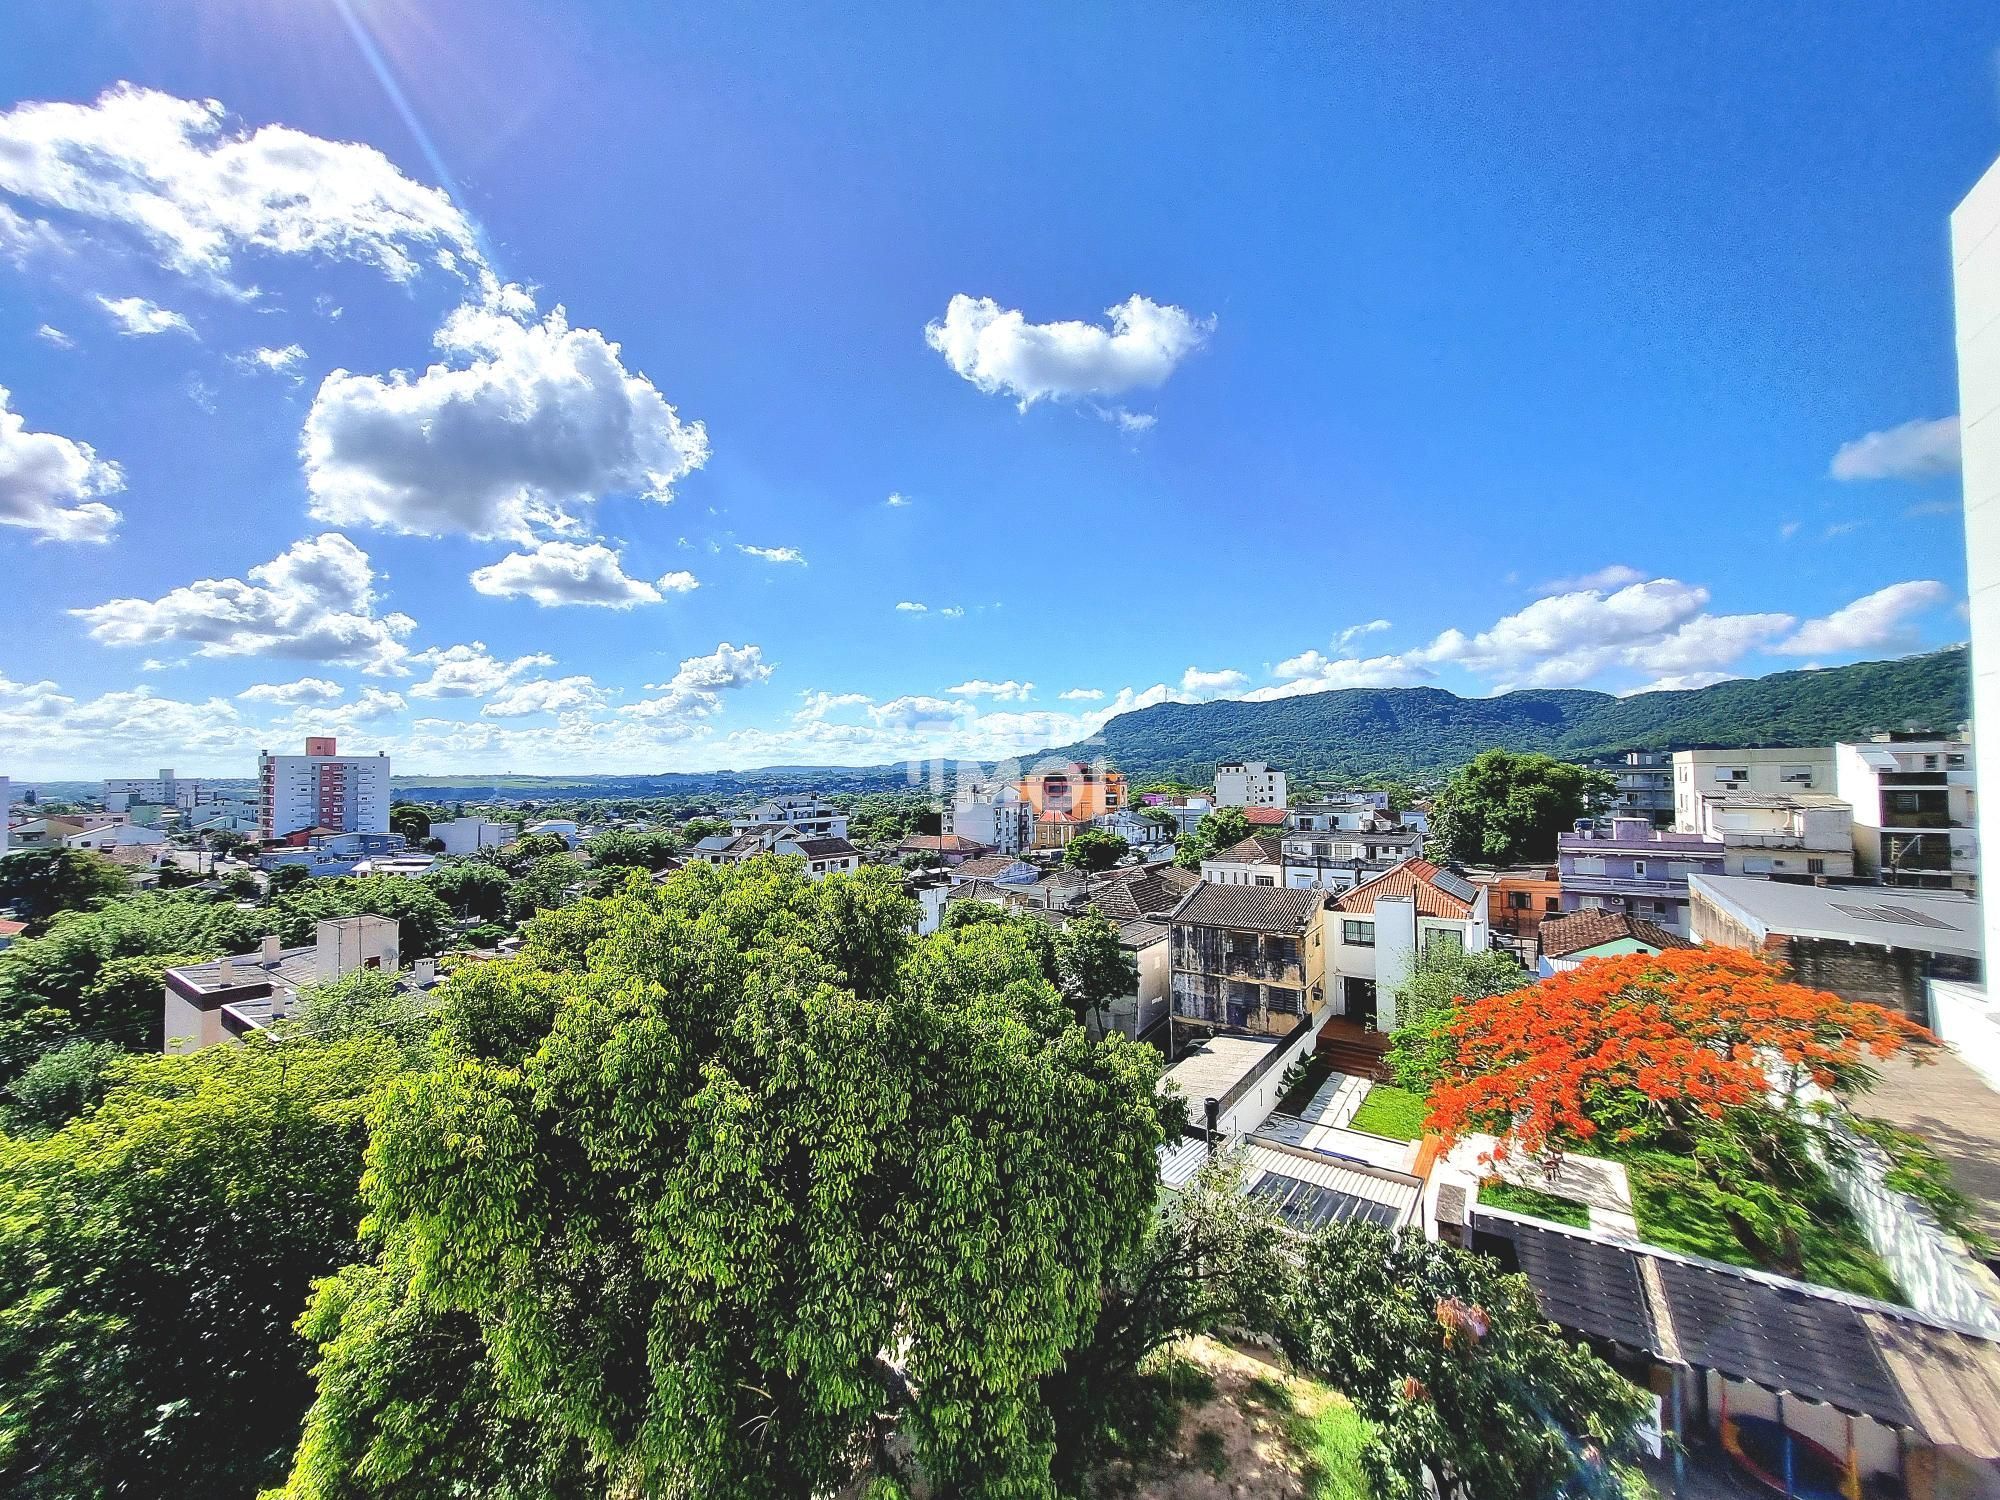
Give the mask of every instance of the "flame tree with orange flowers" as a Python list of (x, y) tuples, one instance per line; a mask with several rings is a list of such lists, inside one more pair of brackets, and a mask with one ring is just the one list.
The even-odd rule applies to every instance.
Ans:
[(1678, 1186), (1703, 1198), (1757, 1262), (1794, 1275), (1801, 1270), (1809, 1204), (1824, 1180), (1811, 1148), (1839, 1151), (1828, 1131), (1827, 1096), (1844, 1100), (1872, 1077), (1871, 1063), (1909, 1053), (1931, 1038), (1921, 1027), (1890, 1011), (1794, 983), (1781, 964), (1742, 950), (1701, 947), (1591, 960), (1519, 991), (1465, 1002), (1446, 1029), (1443, 1065), (1430, 1095), (1429, 1129), (1449, 1139), (1487, 1130), (1500, 1139), (1499, 1152), (1552, 1158), (1579, 1149), (1666, 1151), (1683, 1160)]

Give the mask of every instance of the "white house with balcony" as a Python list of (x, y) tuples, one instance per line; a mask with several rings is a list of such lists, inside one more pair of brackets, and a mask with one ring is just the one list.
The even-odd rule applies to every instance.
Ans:
[(1697, 831), (1701, 796), (1721, 792), (1785, 795), (1814, 792), (1835, 794), (1834, 753), (1830, 746), (1800, 748), (1701, 749), (1677, 751), (1673, 757), (1673, 829), (1687, 834)]
[(733, 832), (743, 834), (771, 827), (788, 827), (809, 838), (848, 838), (848, 815), (816, 795), (808, 794), (790, 794), (769, 799), (732, 818), (729, 823)]
[(1017, 854), (1032, 847), (1035, 818), (1034, 807), (1013, 783), (962, 781), (956, 786), (951, 804), (942, 813), (941, 832), (966, 838), (1002, 854)]
[(1395, 995), (1409, 977), (1422, 953), (1487, 951), (1489, 944), (1486, 894), (1458, 872), (1415, 857), (1327, 900), (1323, 926), (1328, 942), (1326, 978), (1334, 1015), (1383, 1033), (1396, 1027)]
[(1693, 828), (1687, 831), (1723, 844), (1725, 874), (1761, 876), (1850, 877), (1854, 872), (1852, 813), (1847, 802), (1826, 793), (1707, 792), (1700, 795)]
[(1972, 745), (1964, 740), (1885, 735), (1864, 743), (1836, 744), (1836, 793), (1852, 807), (1852, 843), (1856, 873), (1885, 884), (1969, 891), (1975, 890), (1978, 861)]

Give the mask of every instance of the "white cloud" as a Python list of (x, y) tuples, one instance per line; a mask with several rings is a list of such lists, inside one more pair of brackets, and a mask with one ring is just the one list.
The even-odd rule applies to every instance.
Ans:
[(699, 581), (693, 573), (685, 570), (675, 570), (664, 574), (654, 581), (654, 586), (663, 593), (681, 593), (692, 592), (700, 587)]
[(54, 682), (16, 683), (0, 674), (0, 743), (7, 744), (16, 775), (75, 776), (83, 765), (105, 774), (118, 764), (148, 763), (162, 751), (187, 752), (188, 756), (241, 759), (246, 737), (236, 706), (220, 697), (197, 703), (163, 697), (147, 686), (81, 701), (62, 692)]
[(912, 731), (954, 726), (963, 718), (977, 713), (971, 704), (925, 695), (904, 695), (868, 708), (868, 716), (877, 726), (904, 731)]
[(1542, 585), (1538, 591), (1546, 595), (1592, 590), (1609, 592), (1624, 588), (1629, 585), (1646, 581), (1648, 575), (1641, 570), (1622, 564), (1612, 564), (1592, 572), (1572, 577), (1556, 579)]
[(44, 322), (36, 330), (37, 337), (56, 348), (69, 349), (75, 347), (75, 339), (64, 331)]
[(1680, 674), (1670, 674), (1636, 689), (1629, 696), (1641, 693), (1698, 690), (1725, 681), (1738, 680), (1739, 674), (1717, 670), (1711, 670)]
[(353, 702), (328, 706), (301, 707), (291, 715), (293, 725), (306, 732), (316, 734), (349, 732), (364, 724), (372, 724), (401, 713), (408, 707), (401, 694), (367, 685)]
[(1059, 696), (1060, 700), (1071, 701), (1100, 701), (1106, 696), (1102, 689), (1087, 688), (1076, 688), (1062, 692)]
[(373, 571), (368, 556), (338, 532), (297, 541), (276, 558), (249, 570), (248, 579), (206, 579), (178, 588), (155, 600), (127, 598), (69, 612), (87, 622), (90, 637), (102, 644), (123, 647), (178, 641), (193, 643), (199, 654), (213, 657), (250, 655), (344, 663), (371, 675), (407, 675), (402, 639), (417, 623), (402, 613), (377, 615)]
[(440, 249), (475, 267), (482, 264), (472, 225), (443, 192), (409, 179), (374, 147), (325, 140), (287, 127), (269, 125), (250, 132), (230, 125), (219, 102), (183, 99), (123, 83), (87, 105), (33, 101), (0, 115), (0, 192), (131, 236), (176, 271), (228, 287), (234, 274), (233, 257), (246, 251), (362, 261), (404, 281)]
[(738, 543), (737, 551), (772, 563), (805, 565), (806, 559), (798, 549), (790, 546), (770, 547), (762, 547)]
[(1127, 434), (1137, 434), (1151, 429), (1157, 423), (1157, 415), (1149, 413), (1135, 413), (1123, 408), (1111, 408), (1105, 413), (1106, 417)]
[(1248, 686), (1249, 678), (1242, 672), (1230, 669), (1210, 671), (1191, 666), (1183, 672), (1181, 683), (1184, 692), (1201, 697), (1220, 696)]
[(585, 674), (555, 679), (537, 679), (517, 684), (503, 690), (491, 699), (481, 710), (483, 716), (494, 718), (516, 718), (537, 714), (602, 708), (607, 701), (605, 693)]
[(1916, 419), (1886, 430), (1871, 432), (1838, 448), (1828, 470), (1832, 478), (1845, 481), (1928, 478), (1957, 472), (1960, 465), (1960, 422), (1957, 415), (1934, 419)]
[(1444, 631), (1411, 659), (1426, 664), (1451, 663), (1483, 676), (1511, 675), (1513, 685), (1541, 687), (1573, 686), (1591, 678), (1616, 661), (1623, 648), (1658, 639), (1694, 617), (1708, 601), (1707, 589), (1663, 577), (1609, 591), (1585, 589), (1544, 597), (1471, 637), (1456, 628)]
[(691, 573), (673, 571), (653, 584), (627, 575), (619, 553), (604, 544), (544, 541), (525, 552), (515, 552), (470, 574), (475, 591), (496, 597), (525, 597), (544, 607), (575, 605), (621, 609), (662, 601), (662, 590), (685, 592), (699, 586)]
[(895, 604), (895, 609), (900, 612), (911, 613), (928, 613), (928, 606), (922, 603), (913, 601), (902, 601)]
[(891, 508), (901, 508), (910, 506), (913, 502), (909, 497), (899, 492), (891, 492), (884, 503)]
[(823, 691), (809, 691), (804, 693), (802, 706), (794, 715), (794, 723), (811, 723), (824, 721), (832, 714), (844, 709), (866, 705), (871, 701), (866, 694), (856, 693), (835, 694)]
[(1795, 537), (1800, 529), (1800, 523), (1796, 521), (1788, 521), (1781, 525), (1779, 534), (1781, 540), (1788, 541)]
[(531, 653), (506, 662), (492, 656), (483, 642), (476, 641), (444, 647), (433, 647), (410, 658), (413, 666), (432, 668), (430, 678), (409, 688), (410, 696), (423, 699), (490, 697), (527, 672), (555, 664), (553, 657), (545, 653)]
[(970, 698), (989, 697), (999, 701), (1025, 701), (1031, 694), (1035, 684), (1011, 679), (1000, 682), (974, 678), (945, 690), (955, 697)]
[(345, 691), (339, 684), (327, 679), (307, 676), (290, 682), (254, 685), (237, 694), (239, 699), (289, 706), (317, 703), (329, 703), (343, 696)]
[(962, 606), (941, 606), (937, 612), (942, 618), (962, 618), (966, 612)]
[(608, 493), (630, 493), (665, 503), (674, 482), (707, 461), (707, 436), (700, 422), (684, 422), (651, 382), (622, 365), (619, 346), (592, 329), (571, 329), (560, 307), (539, 322), (516, 317), (523, 294), (510, 287), (480, 303), (461, 306), (442, 325), (434, 341), (457, 364), (441, 362), (413, 377), (399, 371), (386, 378), (335, 370), (322, 383), (307, 418), (301, 444), (314, 516), (429, 536), (454, 533), (532, 541), (534, 527), (570, 531), (579, 523), (564, 507), (589, 504)]
[(0, 386), (0, 526), (22, 527), (35, 533), (38, 540), (106, 542), (122, 519), (119, 512), (95, 497), (119, 492), (125, 484), (118, 464), (98, 458), (91, 445), (52, 433), (27, 431), (24, 418), (10, 409), (10, 392)]
[(296, 368), (308, 358), (304, 349), (298, 342), (281, 346), (259, 346), (231, 356), (231, 362), (239, 368), (253, 373), (261, 371), (289, 376), (295, 383), (304, 377)]
[(1336, 635), (1333, 642), (1336, 649), (1344, 649), (1353, 641), (1367, 635), (1386, 631), (1392, 628), (1390, 620), (1379, 618), (1345, 628)]
[(1045, 398), (1109, 397), (1162, 384), (1185, 357), (1201, 345), (1213, 327), (1213, 319), (1196, 318), (1181, 309), (1137, 295), (1106, 311), (1109, 327), (1077, 321), (1030, 324), (1019, 310), (1003, 310), (993, 299), (957, 294), (950, 299), (944, 319), (927, 324), (924, 337), (956, 373), (986, 393), (1005, 393), (1017, 399), (1022, 410)]
[(142, 337), (174, 332), (193, 338), (197, 336), (191, 324), (184, 315), (137, 296), (114, 299), (100, 295), (96, 300), (125, 337)]
[(1793, 635), (1772, 648), (1787, 655), (1822, 656), (1886, 649), (1907, 649), (1915, 644), (1910, 618), (1940, 605), (1951, 597), (1949, 588), (1936, 580), (1916, 580), (1896, 583), (1862, 597), (1824, 617), (1806, 621)]
[(1400, 655), (1386, 655), (1369, 658), (1328, 658), (1314, 649), (1279, 663), (1272, 673), (1281, 681), (1243, 693), (1244, 700), (1256, 702), (1350, 688), (1410, 686), (1425, 680), (1430, 674), (1424, 667)]
[(712, 654), (683, 659), (675, 675), (664, 683), (647, 684), (647, 690), (659, 696), (622, 707), (618, 713), (647, 721), (677, 721), (707, 717), (721, 710), (723, 694), (768, 680), (774, 669), (764, 661), (761, 647), (753, 644), (739, 648), (723, 641)]

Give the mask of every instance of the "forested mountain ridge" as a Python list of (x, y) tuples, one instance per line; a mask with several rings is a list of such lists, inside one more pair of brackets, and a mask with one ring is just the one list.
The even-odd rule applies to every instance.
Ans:
[(1216, 761), (1231, 758), (1264, 759), (1300, 777), (1361, 777), (1447, 770), (1489, 747), (1538, 751), (1580, 759), (1637, 749), (1815, 745), (1913, 726), (1954, 733), (1970, 714), (1968, 651), (1960, 646), (1911, 657), (1726, 682), (1702, 689), (1617, 696), (1587, 690), (1529, 690), (1470, 700), (1437, 688), (1348, 689), (1257, 703), (1235, 700), (1159, 705), (1112, 718), (1097, 741), (1054, 749), (1047, 754), (1082, 759), (1103, 755), (1136, 780), (1175, 778), (1205, 784)]

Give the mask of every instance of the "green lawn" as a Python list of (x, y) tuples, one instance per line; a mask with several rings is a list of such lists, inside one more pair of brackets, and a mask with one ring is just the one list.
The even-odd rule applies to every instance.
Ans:
[(1495, 1179), (1479, 1184), (1478, 1205), (1529, 1215), (1572, 1227), (1589, 1228), (1589, 1210), (1585, 1204), (1530, 1187), (1522, 1186)]
[[(1635, 1152), (1620, 1158), (1627, 1164), (1640, 1236), (1644, 1241), (1667, 1249), (1757, 1269), (1774, 1269), (1761, 1265), (1741, 1244), (1722, 1217), (1675, 1186), (1666, 1174), (1683, 1165), (1677, 1157)], [(1866, 1243), (1845, 1205), (1830, 1197), (1813, 1205), (1809, 1229), (1804, 1240), (1804, 1280), (1898, 1303), (1905, 1300), (1885, 1266)]]
[(1421, 1138), (1427, 1110), (1426, 1101), (1420, 1096), (1390, 1084), (1375, 1084), (1369, 1090), (1349, 1124), (1351, 1129), (1395, 1140), (1414, 1141)]
[(1283, 1418), (1288, 1439), (1304, 1460), (1302, 1478), (1307, 1500), (1372, 1500), (1374, 1493), (1368, 1483), (1361, 1458), (1373, 1435), (1372, 1427), (1338, 1391), (1296, 1373), (1283, 1380), (1261, 1379), (1252, 1382), (1245, 1393), (1248, 1402), (1274, 1411)]

